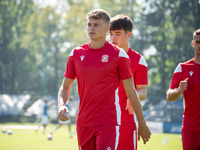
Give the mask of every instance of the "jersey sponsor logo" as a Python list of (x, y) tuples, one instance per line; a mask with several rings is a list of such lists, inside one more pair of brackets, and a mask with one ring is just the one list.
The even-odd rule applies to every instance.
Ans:
[(190, 76), (192, 76), (194, 72), (192, 71), (189, 72)]
[(101, 61), (104, 62), (108, 62), (109, 55), (108, 57), (108, 55), (102, 55), (102, 57)]
[(86, 57), (82, 55), (81, 57), (80, 55), (81, 61), (84, 61), (82, 60)]
[(107, 147), (107, 150), (111, 150), (111, 148), (109, 147)]

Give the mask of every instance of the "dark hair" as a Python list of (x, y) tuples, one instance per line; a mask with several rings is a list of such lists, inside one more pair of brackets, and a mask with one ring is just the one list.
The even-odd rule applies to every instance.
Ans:
[(110, 22), (110, 16), (109, 15), (105, 10), (101, 9), (97, 9), (93, 10), (87, 14), (86, 19), (102, 19), (107, 23), (109, 24)]
[(117, 15), (111, 18), (110, 27), (110, 31), (117, 30), (124, 30), (126, 32), (132, 31), (133, 27), (133, 23), (131, 19), (127, 16), (121, 15)]
[(193, 40), (197, 39), (196, 38), (196, 35), (200, 35), (200, 29), (197, 29), (193, 34)]

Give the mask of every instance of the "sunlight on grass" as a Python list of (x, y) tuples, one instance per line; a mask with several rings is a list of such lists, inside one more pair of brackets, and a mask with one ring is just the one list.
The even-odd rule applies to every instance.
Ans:
[[(42, 130), (37, 131), (33, 129), (28, 130), (26, 129), (11, 129), (12, 131), (12, 135), (8, 135), (7, 133), (0, 132), (0, 149), (3, 150), (37, 150), (53, 150), (57, 149), (62, 150), (78, 150), (78, 148), (77, 139), (74, 139), (70, 138), (67, 125), (64, 125), (56, 131), (53, 135), (52, 141), (47, 139), (47, 135), (52, 129), (55, 125), (50, 123), (47, 127), (46, 134), (42, 134)], [(151, 150), (149, 149), (158, 150), (180, 150), (182, 149), (182, 145), (181, 141), (180, 136), (179, 134), (159, 134), (153, 133), (150, 140), (147, 144), (144, 145), (142, 140), (141, 139), (138, 143), (138, 150)], [(74, 124), (72, 127), (72, 131), (76, 131), (76, 127)], [(36, 126), (38, 124), (22, 124), (25, 125), (32, 125)], [(0, 124), (0, 128), (2, 131), (2, 125), (6, 126), (4, 125), (6, 124)], [(23, 125), (21, 124), (11, 123), (12, 125), (16, 124), (17, 125)], [(8, 129), (5, 130), (8, 131)]]

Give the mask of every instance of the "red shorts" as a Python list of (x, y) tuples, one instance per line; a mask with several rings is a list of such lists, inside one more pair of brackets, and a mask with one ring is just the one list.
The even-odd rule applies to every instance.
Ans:
[(133, 123), (122, 123), (120, 127), (120, 133), (119, 142), (117, 150), (136, 150), (137, 148), (137, 131), (136, 124), (132, 122)]
[(87, 127), (77, 126), (77, 134), (78, 140), (79, 150), (116, 150), (118, 145), (119, 137), (119, 127), (120, 126), (111, 124), (109, 125), (104, 125)]
[(200, 131), (191, 131), (182, 129), (182, 140), (183, 150), (200, 150)]

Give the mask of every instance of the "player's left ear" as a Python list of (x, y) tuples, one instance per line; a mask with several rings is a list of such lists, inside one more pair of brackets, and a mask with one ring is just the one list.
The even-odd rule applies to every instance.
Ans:
[(131, 38), (132, 34), (132, 32), (128, 32), (128, 38)]
[(194, 44), (195, 44), (193, 40), (192, 39), (191, 43), (194, 48)]
[(107, 25), (106, 30), (106, 32), (109, 32), (110, 30), (110, 25)]

